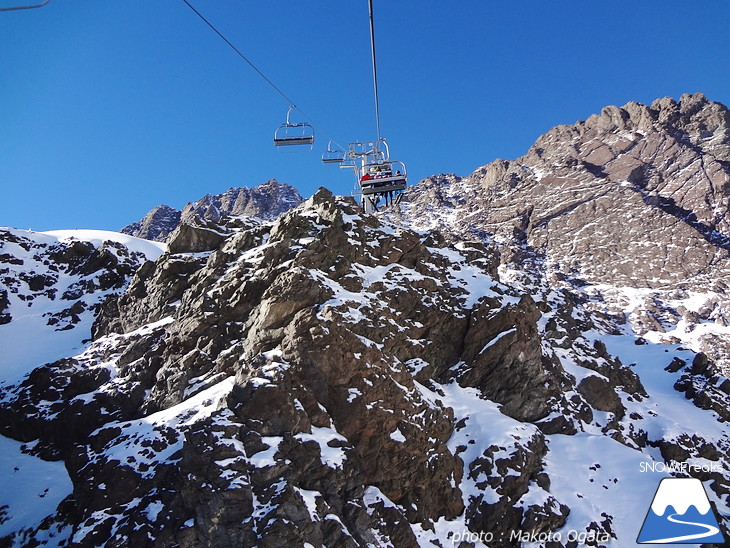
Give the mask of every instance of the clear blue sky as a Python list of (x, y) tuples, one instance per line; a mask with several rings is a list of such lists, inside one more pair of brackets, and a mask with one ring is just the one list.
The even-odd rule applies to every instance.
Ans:
[[(236, 186), (254, 186), (272, 178), (295, 185), (305, 197), (322, 185), (341, 195), (351, 192), (354, 175), (318, 161), (328, 142), (320, 133), (313, 153), (281, 154), (272, 144), (273, 132), (284, 119), (288, 104), (179, 0), (52, 0), (44, 8), (0, 13), (0, 224), (38, 230), (66, 228), (120, 229), (162, 202), (179, 208), (189, 201)], [(726, 1), (681, 2), (670, 0), (609, 1), (375, 0), (382, 131), (390, 144), (392, 158), (407, 162), (411, 183), (438, 172), (465, 175), (496, 158), (513, 159), (523, 154), (538, 136), (555, 125), (584, 119), (604, 106), (701, 91), (711, 99), (730, 105), (730, 3)], [(272, 0), (266, 1), (190, 0), (205, 15), (325, 131), (339, 141), (372, 140), (375, 134), (366, 0)]]

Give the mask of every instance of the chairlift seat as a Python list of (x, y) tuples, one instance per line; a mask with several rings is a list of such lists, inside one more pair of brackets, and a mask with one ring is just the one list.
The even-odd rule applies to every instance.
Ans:
[(371, 179), (361, 184), (361, 194), (366, 195), (402, 190), (405, 190), (407, 186), (405, 179), (401, 177), (396, 179), (392, 178), (388, 179)]
[(329, 164), (336, 163), (341, 164), (345, 159), (345, 154), (340, 151), (326, 151), (322, 157), (322, 162), (325, 164)]
[(302, 137), (275, 137), (274, 142), (276, 146), (303, 145), (313, 145), (314, 141), (314, 136), (304, 136)]

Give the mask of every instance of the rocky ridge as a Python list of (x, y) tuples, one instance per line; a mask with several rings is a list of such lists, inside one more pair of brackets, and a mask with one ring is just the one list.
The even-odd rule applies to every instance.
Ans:
[(322, 191), (273, 222), (254, 221), (177, 229), (165, 254), (138, 267), (123, 295), (108, 298), (94, 323), (93, 342), (80, 353), (37, 367), (22, 379), (1, 386), (0, 424), (3, 434), (24, 442), (24, 452), (64, 463), (72, 488), (53, 514), (6, 534), (6, 542), (131, 546), (452, 546), (463, 532), (490, 533), (504, 546), (529, 546), (513, 533), (566, 535), (571, 529), (591, 536), (594, 546), (636, 537), (644, 502), (633, 500), (636, 486), (656, 487), (652, 476), (638, 473), (640, 461), (708, 464), (701, 476), (720, 515), (730, 515), (730, 442), (726, 424), (730, 384), (706, 358), (679, 347), (648, 343), (637, 346), (635, 334), (613, 314), (593, 308), (587, 295), (552, 285), (550, 279), (507, 269), (494, 245), (436, 230), (418, 231), (361, 212), (353, 201)]
[(141, 220), (124, 227), (120, 232), (141, 238), (164, 242), (175, 229), (182, 224), (192, 225), (205, 224), (206, 222), (221, 223), (225, 217), (239, 216), (256, 217), (266, 220), (274, 220), (284, 212), (301, 203), (303, 199), (294, 187), (272, 179), (262, 184), (251, 188), (244, 187), (232, 188), (221, 194), (205, 196), (197, 201), (189, 203), (180, 211), (165, 205), (156, 206)]
[(425, 228), (439, 227), (460, 237), (483, 238), (499, 243), (506, 268), (519, 271), (531, 266), (540, 277), (549, 278), (553, 287), (576, 288), (598, 311), (625, 316), (637, 333), (653, 341), (684, 344), (704, 353), (730, 372), (728, 287), (730, 283), (728, 202), (730, 198), (730, 114), (726, 106), (709, 101), (703, 94), (687, 95), (677, 102), (670, 98), (659, 99), (648, 106), (631, 102), (622, 107), (605, 107), (602, 112), (574, 125), (556, 127), (539, 138), (525, 155), (513, 161), (495, 161), (467, 176), (443, 175), (429, 179), (408, 190), (399, 211), (393, 213), (394, 220)]

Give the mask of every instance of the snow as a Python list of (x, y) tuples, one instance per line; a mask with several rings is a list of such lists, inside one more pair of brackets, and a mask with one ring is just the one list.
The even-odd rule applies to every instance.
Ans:
[(73, 290), (89, 279), (80, 275), (72, 275), (60, 270), (52, 270), (43, 260), (44, 252), (58, 242), (76, 240), (87, 241), (98, 247), (108, 240), (121, 243), (133, 252), (143, 253), (147, 259), (154, 260), (164, 252), (165, 244), (151, 242), (116, 232), (89, 230), (64, 230), (39, 233), (15, 229), (7, 229), (12, 235), (33, 246), (28, 250), (14, 242), (4, 242), (2, 246), (3, 253), (7, 253), (22, 261), (23, 265), (11, 265), (13, 277), (17, 281), (26, 276), (45, 275), (53, 279), (53, 284), (46, 290), (32, 292), (24, 282), (17, 293), (12, 291), (8, 292), (12, 322), (0, 326), (0, 347), (3, 351), (0, 355), (0, 382), (16, 382), (36, 367), (62, 358), (79, 354), (85, 348), (85, 340), (90, 338), (91, 326), (95, 318), (93, 308), (111, 293), (119, 290), (94, 291), (90, 293), (85, 288), (82, 302), (86, 310), (78, 314), (80, 321), (67, 330), (48, 324), (50, 317), (74, 305), (77, 301), (60, 298), (69, 290)]
[(303, 489), (295, 486), (294, 489), (298, 492), (305, 504), (309, 513), (311, 519), (314, 523), (321, 521), (317, 511), (316, 501), (317, 497), (321, 497), (321, 495), (318, 491), (308, 490)]
[(328, 445), (332, 442), (338, 443), (342, 445), (349, 445), (348, 440), (332, 428), (326, 427), (312, 427), (312, 434), (300, 433), (295, 435), (295, 438), (303, 442), (314, 441), (318, 443), (320, 447), (320, 456), (322, 464), (334, 469), (342, 469), (346, 456), (343, 447), (335, 447)]
[[(659, 482), (668, 475), (661, 466), (653, 470), (649, 463), (663, 462), (658, 450), (648, 447), (642, 451), (621, 444), (597, 429), (570, 436), (557, 434), (546, 436), (548, 451), (544, 461), (544, 470), (551, 479), (549, 493), (533, 483), (518, 504), (525, 508), (532, 504), (542, 505), (551, 495), (571, 509), (565, 526), (555, 532), (564, 538), (585, 532), (590, 524), (611, 520), (610, 527), (621, 546), (633, 546)], [(643, 419), (625, 419), (648, 432), (650, 439), (673, 439), (682, 434), (698, 432), (713, 445), (728, 436), (727, 429), (713, 418), (714, 413), (699, 409), (673, 388), (677, 375), (663, 370), (675, 355), (691, 361), (693, 353), (676, 345), (635, 344), (636, 336), (607, 336), (593, 332), (586, 334), (587, 338), (600, 338), (609, 350), (638, 373), (649, 396), (642, 401), (624, 400), (628, 415), (637, 412)], [(470, 477), (469, 464), (491, 450), (494, 459), (506, 457), (539, 433), (534, 425), (517, 421), (502, 414), (498, 405), (481, 397), (476, 389), (461, 387), (457, 384), (441, 385), (434, 383), (433, 390), (414, 383), (425, 399), (432, 401), (439, 400), (454, 410), (456, 428), (447, 446), (465, 462), (465, 473), (459, 486), (466, 506), (472, 498), (495, 504), (501, 496), (485, 484), (486, 476)], [(445, 540), (460, 530), (459, 520), (442, 523), (436, 537)], [(414, 525), (414, 532), (422, 546), (429, 546), (434, 534)], [(687, 464), (709, 468), (719, 463), (705, 459), (690, 459)], [(706, 490), (722, 510), (724, 505), (710, 489)], [(586, 371), (586, 375), (596, 373), (573, 363), (571, 369)], [(525, 547), (536, 548), (542, 545), (528, 542)], [(593, 414), (606, 424), (608, 417), (601, 419), (598, 412)]]
[(718, 416), (712, 411), (700, 409), (673, 388), (679, 375), (668, 372), (664, 369), (675, 356), (691, 363), (694, 353), (676, 345), (645, 344), (637, 346), (635, 337), (628, 335), (617, 335), (601, 337), (609, 353), (618, 356), (624, 364), (630, 365), (639, 376), (650, 398), (640, 402), (624, 402), (629, 412), (637, 411), (645, 420), (632, 421), (634, 425), (644, 429), (649, 435), (649, 439), (674, 439), (682, 434), (700, 432), (705, 439), (712, 442), (724, 438), (728, 438), (728, 429), (716, 420)]
[(98, 248), (106, 241), (111, 241), (123, 244), (126, 247), (132, 252), (142, 253), (148, 260), (155, 261), (166, 251), (167, 245), (163, 243), (154, 241), (146, 240), (125, 234), (116, 232), (99, 230), (85, 229), (73, 229), (71, 230), (59, 230), (40, 232), (43, 234), (64, 242), (76, 240), (88, 242)]
[(518, 440), (528, 441), (537, 431), (536, 427), (527, 423), (522, 423), (501, 413), (497, 404), (481, 398), (478, 391), (473, 388), (463, 388), (454, 382), (448, 385), (437, 385), (442, 395), (428, 389), (419, 383), (413, 382), (427, 401), (441, 400), (444, 406), (452, 408), (454, 412), (454, 423), (464, 422), (464, 426), (455, 430), (446, 445), (452, 453), (457, 454), (465, 463), (465, 473), (460, 485), (464, 504), (468, 505), (471, 499), (480, 499), (490, 503), (496, 503), (500, 498), (495, 490), (483, 487), (482, 483), (486, 478), (482, 476), (475, 478), (466, 473), (470, 463), (482, 457), (487, 450), (493, 447), (503, 448), (514, 447)]
[(256, 468), (263, 468), (275, 466), (277, 463), (275, 456), (278, 451), (279, 445), (283, 440), (283, 437), (279, 436), (264, 436), (261, 440), (263, 444), (267, 445), (267, 449), (257, 452), (247, 458)]
[(664, 474), (643, 472), (640, 464), (646, 460), (646, 455), (623, 445), (605, 436), (582, 433), (574, 436), (556, 435), (547, 436), (549, 450), (544, 460), (546, 473), (551, 477), (551, 492), (557, 499), (571, 508), (566, 524), (559, 532), (567, 536), (569, 531), (584, 531), (591, 522), (602, 523), (608, 516), (612, 516), (611, 528), (616, 535), (619, 546), (633, 545), (648, 510), (657, 487)]
[[(133, 421), (107, 423), (103, 428), (118, 427), (123, 433), (111, 441), (100, 453), (109, 461), (117, 461), (133, 469), (142, 477), (149, 477), (155, 474), (155, 465), (164, 462), (173, 462), (175, 454), (181, 449), (183, 441), (178, 433), (183, 427), (204, 420), (218, 410), (224, 399), (233, 387), (235, 377), (231, 376), (203, 391), (174, 406)], [(164, 438), (163, 431), (172, 434), (172, 440), (165, 440), (165, 447), (151, 453), (147, 448)]]
[(372, 515), (371, 507), (382, 503), (384, 507), (398, 508), (379, 488), (372, 486), (367, 486), (364, 491), (363, 497), (363, 501), (368, 509), (368, 513)]
[(356, 388), (349, 388), (348, 391), (348, 397), (347, 401), (348, 403), (352, 403), (357, 397), (362, 396), (362, 392)]
[(401, 443), (406, 441), (406, 438), (399, 428), (396, 428), (396, 430), (390, 434), (390, 438), (395, 441)]
[(79, 354), (84, 348), (83, 340), (89, 337), (94, 317), (90, 311), (80, 315), (81, 321), (74, 329), (55, 331), (53, 327), (47, 325), (43, 314), (48, 311), (56, 311), (43, 302), (37, 302), (32, 312), (20, 315), (13, 308), (13, 321), (0, 327), (0, 383), (14, 383), (38, 366), (55, 361), (62, 358)]
[(155, 522), (160, 512), (164, 509), (164, 504), (160, 501), (154, 501), (148, 505), (146, 512), (148, 518), (151, 522)]
[[(730, 337), (730, 326), (723, 325), (724, 320), (717, 318), (725, 312), (726, 300), (724, 294), (707, 290), (703, 291), (693, 290), (662, 290), (595, 284), (585, 288), (585, 292), (593, 298), (595, 307), (601, 308), (598, 303), (607, 303), (623, 311), (630, 322), (635, 322), (646, 309), (663, 310), (659, 317), (663, 328), (659, 330), (650, 330), (642, 334), (643, 339), (659, 344), (679, 341), (684, 346), (698, 352), (705, 350), (704, 346), (712, 345), (712, 338), (726, 339)], [(698, 321), (688, 321), (685, 317), (681, 317), (678, 311), (683, 309), (696, 313), (708, 308), (712, 312)], [(720, 360), (719, 365), (730, 366)]]
[(517, 332), (517, 328), (512, 328), (499, 334), (493, 339), (486, 344), (478, 354), (481, 354), (494, 345), (500, 340), (504, 337), (512, 334)]
[(48, 462), (21, 452), (22, 443), (0, 436), (0, 538), (22, 529), (37, 526), (45, 517), (55, 514), (58, 504), (72, 493), (72, 484), (63, 461)]
[(230, 392), (234, 386), (235, 376), (230, 376), (218, 383), (170, 408), (162, 410), (145, 417), (140, 421), (155, 425), (163, 425), (177, 429), (183, 426), (190, 425), (205, 419), (221, 406), (224, 399)]

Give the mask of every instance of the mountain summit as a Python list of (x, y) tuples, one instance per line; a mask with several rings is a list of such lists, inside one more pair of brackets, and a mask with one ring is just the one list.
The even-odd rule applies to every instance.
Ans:
[[(0, 379), (0, 421), (7, 476), (25, 479), (0, 496), (0, 536), (9, 545), (96, 546), (315, 546), (319, 547), (624, 546), (634, 543), (661, 479), (670, 474), (701, 479), (724, 535), (730, 526), (730, 384), (711, 355), (679, 341), (681, 333), (722, 334), (718, 313), (725, 305), (725, 286), (706, 286), (723, 272), (722, 219), (705, 232), (707, 203), (690, 199), (688, 190), (706, 184), (717, 190), (726, 171), (721, 124), (709, 131), (709, 120), (727, 120), (727, 110), (699, 96), (684, 96), (681, 101), (607, 108), (600, 116), (550, 132), (522, 159), (491, 164), (468, 177), (438, 176), (411, 188), (399, 207), (377, 215), (364, 214), (353, 200), (323, 190), (272, 220), (252, 217), (180, 224), (160, 255), (127, 254), (118, 245), (63, 242), (15, 231), (0, 234), (0, 259), (7, 287), (0, 295), (0, 335), (48, 321), (43, 337), (64, 336), (64, 344), (45, 354), (42, 346), (17, 374)], [(666, 248), (690, 261), (696, 252), (676, 245), (702, 243), (717, 251), (703, 270), (662, 260), (653, 241), (639, 245), (646, 235), (665, 237)], [(84, 296), (84, 320), (53, 323), (53, 312)], [(662, 169), (657, 179), (639, 177), (649, 157)], [(666, 202), (670, 198), (695, 215), (680, 220)], [(673, 195), (674, 182), (685, 176), (698, 181)], [(659, 162), (660, 151), (673, 150), (673, 162)], [(698, 155), (705, 170), (689, 176)], [(646, 148), (658, 139), (665, 143), (651, 155)], [(639, 252), (658, 265), (638, 264)]]
[(230, 189), (224, 193), (215, 195), (207, 195), (196, 201), (188, 204), (180, 211), (165, 205), (156, 206), (141, 220), (124, 227), (119, 232), (145, 239), (163, 241), (182, 223), (193, 225), (208, 222), (219, 223), (224, 216), (242, 216), (257, 217), (267, 220), (275, 219), (284, 212), (301, 203), (303, 199), (294, 187), (272, 179), (252, 188), (243, 187)]

